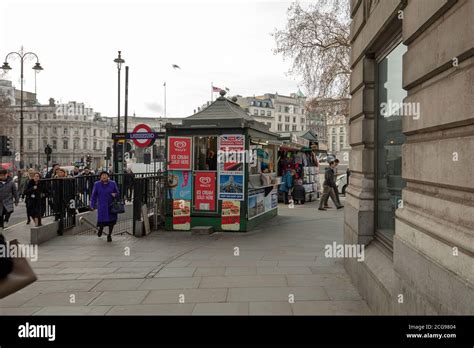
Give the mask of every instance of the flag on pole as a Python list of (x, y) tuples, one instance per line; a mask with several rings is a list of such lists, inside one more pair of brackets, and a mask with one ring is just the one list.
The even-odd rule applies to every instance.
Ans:
[(220, 92), (222, 89), (218, 87), (212, 86), (212, 91), (215, 92)]
[(166, 80), (163, 85), (165, 88), (166, 86)]

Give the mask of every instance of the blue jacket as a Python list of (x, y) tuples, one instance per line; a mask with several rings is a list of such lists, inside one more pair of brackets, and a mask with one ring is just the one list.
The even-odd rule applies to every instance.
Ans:
[(279, 191), (282, 192), (288, 192), (293, 186), (293, 178), (290, 171), (287, 171), (282, 178), (282, 181), (279, 187)]

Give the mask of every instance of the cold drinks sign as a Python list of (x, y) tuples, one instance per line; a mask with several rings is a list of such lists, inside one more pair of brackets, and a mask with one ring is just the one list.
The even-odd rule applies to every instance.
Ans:
[(192, 137), (168, 137), (168, 170), (190, 170), (192, 169), (191, 165)]

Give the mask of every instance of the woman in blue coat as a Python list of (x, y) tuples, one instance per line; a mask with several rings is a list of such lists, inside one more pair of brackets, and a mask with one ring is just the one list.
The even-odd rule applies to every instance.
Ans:
[(100, 175), (100, 180), (94, 183), (91, 198), (91, 209), (98, 209), (97, 216), (97, 225), (99, 228), (98, 236), (101, 237), (103, 232), (104, 227), (108, 226), (109, 233), (107, 237), (108, 242), (112, 241), (112, 234), (113, 228), (117, 221), (117, 214), (111, 213), (110, 211), (110, 207), (115, 197), (119, 197), (119, 190), (115, 181), (109, 179), (109, 174), (104, 170)]

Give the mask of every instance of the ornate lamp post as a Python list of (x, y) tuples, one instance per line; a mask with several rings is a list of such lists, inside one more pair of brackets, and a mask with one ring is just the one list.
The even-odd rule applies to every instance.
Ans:
[(26, 58), (31, 57), (36, 58), (36, 62), (32, 69), (36, 72), (43, 70), (39, 62), (39, 58), (35, 53), (31, 52), (24, 52), (23, 47), (21, 47), (20, 51), (16, 52), (11, 52), (6, 55), (5, 61), (1, 67), (5, 72), (12, 69), (8, 63), (8, 60), (10, 57), (17, 56), (20, 58), (20, 77), (21, 81), (20, 84), (21, 88), (20, 105), (20, 169), (24, 169), (24, 127), (23, 104), (23, 89), (24, 67), (24, 63)]

